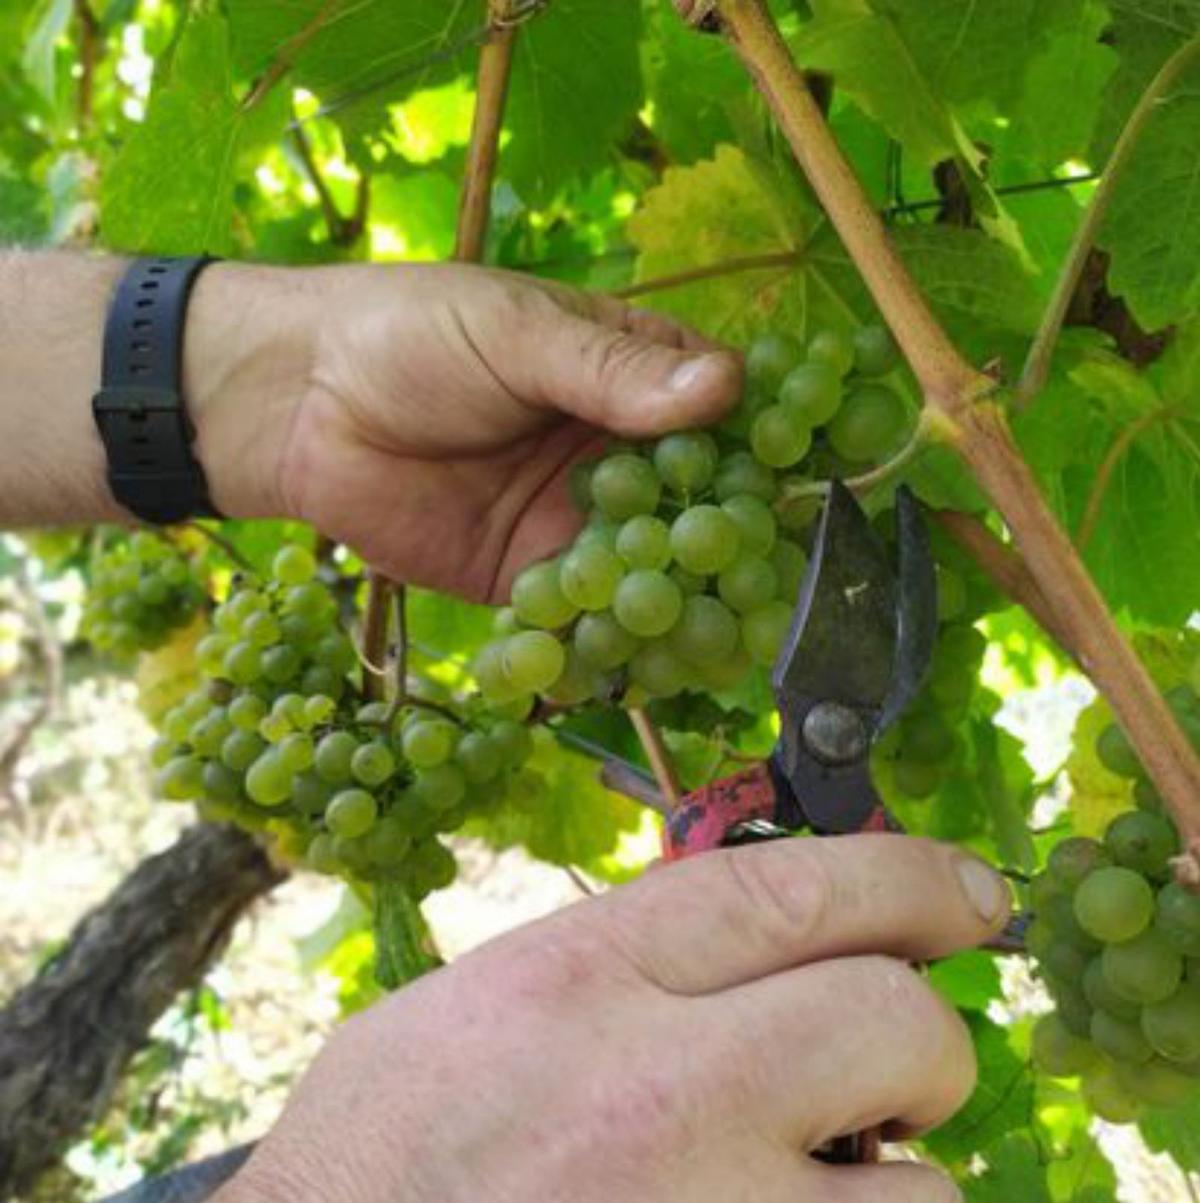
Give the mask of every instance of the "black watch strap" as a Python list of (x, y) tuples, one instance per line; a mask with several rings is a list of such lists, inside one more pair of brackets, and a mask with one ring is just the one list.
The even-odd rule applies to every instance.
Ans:
[(188, 299), (197, 275), (213, 259), (201, 258), (148, 258), (135, 261), (122, 279), (111, 302), (105, 329), (101, 388), (93, 397), (93, 414), (107, 454), (109, 486), (116, 500), (140, 519), (162, 525), (195, 516), (220, 516), (211, 503), (204, 471), (192, 452), (194, 433), (182, 396), (183, 335)]

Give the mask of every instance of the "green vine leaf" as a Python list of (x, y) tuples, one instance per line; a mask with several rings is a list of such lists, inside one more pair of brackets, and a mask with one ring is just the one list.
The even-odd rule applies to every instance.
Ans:
[(945, 1125), (925, 1139), (925, 1144), (934, 1154), (947, 1163), (964, 1162), (979, 1150), (987, 1148), (1007, 1135), (1028, 1126), (1033, 1110), (1033, 1081), (1029, 1068), (1012, 1049), (1005, 1029), (979, 1012), (971, 1011), (964, 1015), (975, 1045), (979, 1069), (979, 1079), (974, 1093), (964, 1108)]
[(1159, 105), (1135, 148), (1115, 195), (1098, 243), (1112, 255), (1111, 288), (1125, 299), (1142, 326), (1153, 331), (1200, 312), (1200, 162), (1196, 154), (1196, 132), (1200, 125), (1200, 67), (1195, 68), (1182, 80), (1176, 91)]
[(247, 113), (235, 99), (227, 22), (215, 12), (192, 16), (183, 32), (166, 78), (154, 87), (144, 121), (133, 130), (105, 176), (102, 193), (102, 232), (107, 246), (127, 252), (230, 254), (234, 249), (234, 193), (243, 153), (281, 136), (286, 113), (275, 103)]

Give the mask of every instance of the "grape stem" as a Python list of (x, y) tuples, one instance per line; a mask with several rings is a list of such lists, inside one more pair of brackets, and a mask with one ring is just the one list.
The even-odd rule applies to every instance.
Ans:
[(1108, 212), (1117, 186), (1127, 169), (1134, 150), (1155, 112), (1167, 99), (1167, 95), (1185, 72), (1200, 58), (1200, 38), (1193, 38), (1171, 55), (1148, 86), (1127, 121), (1102, 174), (1061, 269), (1054, 290), (1026, 359), (1016, 391), (1016, 403), (1022, 406), (1029, 403), (1043, 388), (1049, 373), (1054, 350), (1089, 257)]
[(244, 570), (248, 572), (254, 571), (254, 565), (228, 540), (210, 528), (197, 521), (190, 520), (183, 523), (183, 527), (200, 534), (222, 551), (225, 556)]
[(630, 719), (649, 762), (656, 781), (670, 812), (676, 812), (682, 805), (682, 796), (673, 763), (660, 731), (642, 707), (631, 707), (629, 711)]
[(376, 572), (371, 572), (368, 582), (368, 594), (364, 615), (360, 649), (360, 659), (363, 665), (363, 693), (368, 703), (384, 699), (387, 668), (387, 641), (393, 585), (388, 579)]
[[(858, 476), (845, 479), (843, 483), (856, 494), (865, 494), (897, 477), (935, 440), (934, 433), (936, 426), (928, 410), (922, 409), (913, 433), (896, 455), (877, 467)], [(827, 495), (832, 482), (827, 480), (796, 482), (785, 486), (781, 503), (785, 507), (791, 502), (823, 497)]]
[(721, 30), (752, 76), (919, 381), (939, 438), (949, 443), (965, 461), (1005, 521), (1067, 644), (1108, 701), (1177, 823), (1194, 873), (1182, 868), (1180, 876), (1200, 884), (1200, 761), (1159, 691), (1116, 624), (1071, 541), (1047, 505), (1037, 481), (1011, 436), (1005, 411), (995, 400), (996, 382), (963, 359), (930, 309), (823, 117), (764, 0), (716, 0)]

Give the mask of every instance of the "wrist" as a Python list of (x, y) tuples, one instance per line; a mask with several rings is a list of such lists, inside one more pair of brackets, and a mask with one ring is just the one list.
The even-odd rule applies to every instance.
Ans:
[(287, 516), (281, 477), (284, 447), (310, 378), (317, 331), (312, 274), (304, 270), (218, 262), (203, 270), (192, 292), (186, 320), (182, 385), (191, 420), (196, 431), (194, 451), (205, 472), (212, 501), (223, 514), (238, 518)]

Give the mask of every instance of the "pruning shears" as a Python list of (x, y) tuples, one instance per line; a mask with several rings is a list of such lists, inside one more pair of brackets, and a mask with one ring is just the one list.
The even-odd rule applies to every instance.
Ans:
[[(780, 720), (779, 742), (767, 760), (685, 796), (668, 821), (664, 838), (664, 858), (672, 861), (717, 848), (788, 836), (802, 828), (823, 835), (902, 830), (873, 785), (870, 772), (871, 749), (878, 738), (902, 713), (920, 689), (929, 667), (938, 628), (936, 579), (928, 535), (917, 502), (905, 487), (896, 491), (896, 562), (849, 489), (834, 481), (821, 513), (815, 541), (787, 637), (773, 669), (772, 683)], [(878, 1134), (862, 1133), (835, 1142), (821, 1156), (836, 1162), (874, 1161), (878, 1154)]]

